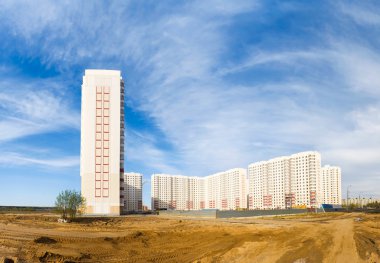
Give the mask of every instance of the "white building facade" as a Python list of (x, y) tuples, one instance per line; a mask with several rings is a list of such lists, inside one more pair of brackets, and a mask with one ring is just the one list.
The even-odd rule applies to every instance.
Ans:
[(321, 200), (323, 204), (334, 204), (341, 205), (342, 203), (341, 180), (341, 171), (340, 167), (327, 165), (321, 168), (321, 195)]
[(86, 206), (85, 213), (99, 215), (118, 215), (122, 212), (122, 208), (124, 204), (124, 198), (121, 188), (123, 184), (124, 164), (124, 84), (121, 77), (120, 71), (112, 70), (86, 70), (83, 79), (82, 89), (81, 122), (81, 158), (80, 163), (81, 185), (81, 191), (82, 195), (86, 200)]
[(237, 168), (205, 177), (194, 177), (179, 175), (157, 174), (152, 175), (151, 184), (152, 206), (152, 210), (165, 209), (187, 210), (214, 209), (227, 210), (247, 207), (246, 176), (246, 169)]
[(157, 174), (153, 174), (151, 178), (151, 186), (152, 210), (166, 209), (187, 210), (198, 210), (204, 208), (204, 179), (200, 177), (194, 177), (179, 175)]
[(205, 200), (206, 208), (210, 209), (229, 210), (233, 210), (238, 209), (247, 208), (246, 169), (239, 168), (235, 168), (230, 170), (218, 173), (205, 177), (206, 192), (205, 196)]
[(123, 209), (125, 213), (132, 212), (141, 212), (142, 210), (142, 179), (143, 175), (139, 173), (124, 173), (124, 186), (122, 190), (124, 190), (124, 209)]
[(319, 152), (303, 152), (287, 156), (275, 158), (268, 161), (264, 161), (253, 163), (248, 166), (249, 194), (249, 209), (280, 209), (300, 207), (318, 207), (321, 203), (320, 175), (321, 171), (321, 158)]

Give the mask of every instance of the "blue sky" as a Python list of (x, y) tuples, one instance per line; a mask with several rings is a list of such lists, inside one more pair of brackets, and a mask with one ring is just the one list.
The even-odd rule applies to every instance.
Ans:
[(0, 2), (0, 205), (52, 205), (58, 192), (65, 189), (80, 189), (79, 163), (80, 145), (80, 109), (82, 76), (87, 68), (121, 69), (126, 88), (126, 171), (142, 172), (146, 181), (144, 188), (144, 203), (149, 202), (150, 188), (149, 178), (152, 173), (171, 173), (202, 176), (234, 167), (247, 167), (249, 163), (306, 150), (318, 150), (322, 156), (322, 163), (342, 166), (343, 192), (349, 184), (354, 195), (380, 196), (380, 4), (376, 1), (120, 1), (4, 1)]

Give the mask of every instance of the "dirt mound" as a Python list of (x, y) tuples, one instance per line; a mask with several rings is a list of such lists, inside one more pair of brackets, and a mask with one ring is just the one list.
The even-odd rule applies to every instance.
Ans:
[(91, 226), (116, 226), (120, 225), (125, 222), (125, 219), (123, 218), (103, 217), (78, 217), (71, 220), (72, 224), (73, 223), (85, 224)]
[(5, 257), (7, 258), (4, 258), (2, 262), (5, 263), (14, 263), (15, 261), (13, 259), (9, 258)]
[(48, 251), (43, 252), (38, 258), (40, 262), (48, 262), (67, 263), (82, 262), (83, 260), (87, 260), (91, 258), (90, 255), (86, 254), (81, 254), (81, 255), (77, 257), (73, 256), (68, 256), (57, 253), (52, 252)]
[(54, 244), (58, 242), (54, 239), (44, 236), (37, 238), (33, 241), (36, 243), (47, 244)]

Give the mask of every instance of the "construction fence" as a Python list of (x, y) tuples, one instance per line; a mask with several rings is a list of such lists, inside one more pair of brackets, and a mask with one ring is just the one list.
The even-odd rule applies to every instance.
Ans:
[(159, 215), (164, 216), (179, 216), (192, 217), (215, 218), (232, 218), (245, 217), (268, 216), (287, 215), (308, 213), (309, 212), (325, 212), (321, 209), (288, 209), (266, 210), (250, 210), (242, 211), (230, 210), (224, 211), (208, 209), (203, 210), (193, 210), (187, 211), (171, 210), (167, 210), (159, 211)]

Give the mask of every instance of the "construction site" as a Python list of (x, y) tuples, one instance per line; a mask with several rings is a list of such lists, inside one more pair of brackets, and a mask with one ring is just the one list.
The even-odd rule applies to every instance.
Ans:
[(380, 262), (380, 214), (360, 213), (307, 213), (291, 215), (264, 216), (244, 218), (215, 218), (161, 215), (140, 215), (102, 218), (88, 217), (80, 217), (69, 223), (59, 223), (57, 215), (46, 212), (0, 213), (0, 262), (192, 262), (196, 263), (217, 262), (298, 262)]

